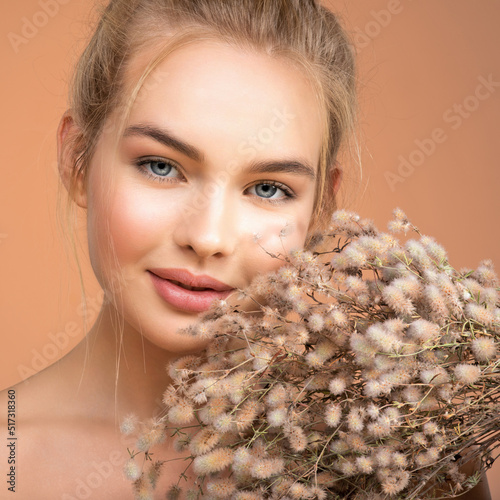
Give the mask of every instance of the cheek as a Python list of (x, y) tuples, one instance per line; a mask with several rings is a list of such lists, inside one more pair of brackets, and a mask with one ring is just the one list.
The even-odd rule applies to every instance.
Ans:
[(169, 229), (168, 225), (172, 222), (172, 218), (166, 218), (165, 213), (171, 208), (165, 205), (165, 196), (162, 200), (147, 190), (122, 183), (118, 185), (110, 192), (106, 193), (102, 190), (97, 190), (97, 194), (89, 214), (89, 249), (92, 263), (97, 277), (109, 282), (113, 275), (123, 274), (127, 278), (127, 270), (146, 266), (145, 257), (151, 250), (157, 247), (161, 238), (168, 235)]
[(158, 219), (153, 215), (160, 210), (150, 200), (146, 200), (144, 196), (136, 190), (132, 189), (118, 189), (115, 194), (112, 200), (109, 215), (108, 213), (109, 234), (119, 261), (124, 264), (128, 263), (138, 258), (144, 250), (148, 248), (152, 242), (152, 237), (159, 232), (159, 227)]
[(302, 205), (284, 214), (261, 213), (252, 217), (246, 217), (242, 222), (242, 229), (246, 234), (245, 238), (247, 247), (245, 262), (247, 269), (252, 271), (252, 277), (256, 274), (275, 270), (283, 265), (283, 261), (272, 256), (282, 256), (296, 250), (303, 248), (307, 237), (312, 207)]

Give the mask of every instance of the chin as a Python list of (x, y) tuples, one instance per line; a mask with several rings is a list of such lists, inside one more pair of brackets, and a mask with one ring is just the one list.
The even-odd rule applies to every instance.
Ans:
[(142, 329), (143, 336), (154, 345), (162, 350), (177, 354), (201, 352), (210, 343), (210, 339), (203, 339), (193, 336), (188, 333), (182, 333), (177, 330), (187, 327), (197, 322), (198, 318), (196, 316), (189, 321), (175, 322), (173, 321), (169, 324), (176, 323), (176, 327), (169, 326), (168, 329), (154, 328), (150, 330), (153, 334), (149, 335)]

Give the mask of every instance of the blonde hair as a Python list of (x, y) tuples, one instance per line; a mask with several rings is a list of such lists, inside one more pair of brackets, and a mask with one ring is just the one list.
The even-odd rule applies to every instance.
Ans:
[[(346, 32), (335, 15), (315, 0), (111, 0), (103, 10), (94, 33), (77, 64), (70, 91), (70, 105), (76, 124), (81, 132), (74, 140), (74, 167), (68, 192), (66, 215), (69, 221), (75, 219), (70, 214), (75, 208), (72, 201), (79, 177), (86, 184), (89, 166), (97, 141), (110, 114), (121, 106), (129, 110), (146, 78), (163, 58), (177, 48), (196, 40), (216, 39), (246, 50), (253, 50), (300, 65), (316, 90), (316, 96), (324, 113), (324, 134), (319, 166), (315, 203), (311, 226), (318, 229), (325, 225), (336, 208), (336, 197), (328, 194), (329, 173), (338, 166), (339, 155), (343, 145), (350, 158), (355, 158), (359, 165), (359, 153), (355, 136), (357, 109), (354, 49)], [(160, 41), (165, 42), (163, 48), (150, 64), (131, 92), (126, 92), (124, 77), (131, 57), (138, 51)]]

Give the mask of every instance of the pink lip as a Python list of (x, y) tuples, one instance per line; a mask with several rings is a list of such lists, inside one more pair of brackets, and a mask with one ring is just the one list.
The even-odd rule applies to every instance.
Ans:
[[(153, 268), (148, 271), (157, 292), (166, 302), (179, 309), (189, 312), (202, 312), (208, 310), (211, 306), (214, 300), (227, 298), (234, 289), (234, 288), (207, 275), (194, 275), (184, 269), (167, 269)], [(189, 290), (172, 282), (173, 280), (191, 287), (204, 288), (210, 289), (201, 291)]]

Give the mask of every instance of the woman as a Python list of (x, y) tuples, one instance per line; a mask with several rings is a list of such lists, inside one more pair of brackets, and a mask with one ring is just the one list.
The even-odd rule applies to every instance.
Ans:
[[(118, 422), (132, 411), (143, 420), (157, 413), (168, 380), (165, 364), (183, 354), (202, 350), (204, 342), (178, 334), (177, 329), (190, 325), (218, 297), (231, 301), (257, 274), (275, 269), (281, 262), (268, 255), (307, 246), (310, 232), (328, 222), (343, 175), (336, 158), (353, 131), (356, 113), (354, 61), (349, 41), (333, 15), (313, 0), (112, 0), (104, 11), (95, 32), (76, 69), (69, 110), (63, 116), (57, 133), (59, 172), (70, 202), (87, 212), (89, 255), (96, 276), (104, 291), (103, 307), (85, 339), (60, 361), (13, 388), (18, 401), (17, 426), (23, 451), (16, 491), (19, 499), (131, 498), (131, 486), (122, 473), (128, 443), (119, 432)], [(156, 490), (159, 498), (184, 468), (183, 462), (171, 461)], [(165, 442), (155, 457), (169, 460), (179, 456), (170, 442)], [(5, 390), (1, 396), (6, 408), (8, 395)]]

